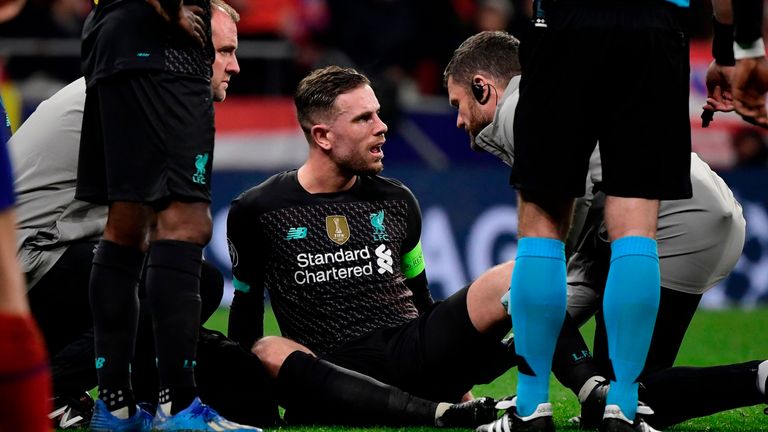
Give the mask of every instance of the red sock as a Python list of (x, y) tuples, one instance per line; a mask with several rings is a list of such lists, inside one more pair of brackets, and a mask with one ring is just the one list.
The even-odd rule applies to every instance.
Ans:
[(47, 416), (51, 409), (50, 403), (51, 393), (50, 374), (43, 341), (36, 324), (30, 316), (0, 314), (0, 431), (20, 431), (31, 432), (52, 431), (51, 423)]

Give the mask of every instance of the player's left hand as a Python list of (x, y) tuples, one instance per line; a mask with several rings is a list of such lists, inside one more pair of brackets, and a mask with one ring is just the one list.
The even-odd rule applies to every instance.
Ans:
[(207, 39), (203, 18), (202, 17), (204, 12), (202, 8), (195, 6), (182, 5), (179, 10), (179, 14), (176, 20), (176, 24), (180, 27), (183, 32), (197, 41), (203, 47)]
[(733, 99), (731, 85), (734, 66), (726, 66), (720, 65), (713, 61), (708, 67), (705, 79), (707, 90), (707, 98), (705, 103), (703, 109), (707, 111), (716, 111), (729, 112), (734, 110)]
[(766, 110), (766, 94), (768, 91), (768, 60), (764, 57), (737, 59), (733, 74), (732, 82), (733, 98), (735, 110), (748, 122), (768, 129), (768, 114)]

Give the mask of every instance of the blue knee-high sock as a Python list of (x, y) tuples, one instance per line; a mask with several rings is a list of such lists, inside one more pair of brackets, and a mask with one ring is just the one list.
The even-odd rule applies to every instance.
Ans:
[(650, 238), (629, 236), (615, 240), (612, 244), (612, 256), (603, 303), (603, 309), (607, 334), (609, 354), (615, 376), (615, 382), (611, 382), (606, 404), (617, 404), (626, 417), (633, 420), (636, 413), (638, 397), (638, 385), (636, 381), (643, 369), (647, 355), (659, 306), (660, 292), (660, 280), (659, 263), (656, 240)]
[(510, 313), (512, 317), (516, 353), (525, 360), (526, 365), (518, 368), (517, 411), (520, 416), (530, 416), (539, 404), (548, 401), (549, 378), (556, 342), (566, 314), (566, 275), (564, 243), (558, 240), (543, 238), (521, 238), (518, 243), (517, 255), (510, 288)]

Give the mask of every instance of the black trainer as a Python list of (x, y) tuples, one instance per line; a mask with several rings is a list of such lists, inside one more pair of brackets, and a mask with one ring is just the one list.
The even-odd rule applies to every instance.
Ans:
[(511, 432), (515, 431), (534, 432), (554, 432), (555, 428), (552, 416), (552, 407), (550, 403), (545, 403), (539, 404), (533, 414), (525, 417), (521, 417), (517, 414), (516, 407), (516, 396), (509, 400), (502, 400), (496, 404), (496, 409), (506, 409), (506, 413), (496, 421), (477, 427), (475, 432)]
[(76, 396), (58, 396), (53, 398), (54, 410), (47, 415), (52, 420), (54, 428), (59, 429), (78, 429), (87, 428), (90, 423), (94, 407), (94, 401), (88, 393), (83, 393), (82, 395)]
[(441, 427), (464, 428), (471, 428), (476, 426), (494, 421), (497, 417), (498, 413), (495, 400), (487, 396), (461, 403), (451, 405), (435, 422), (436, 426)]
[(620, 407), (612, 404), (605, 407), (604, 415), (600, 429), (601, 432), (659, 432), (650, 426), (644, 421), (643, 416), (648, 415), (652, 415), (653, 411), (648, 407), (641, 403), (638, 407), (634, 421), (628, 419), (623, 413)]
[(581, 405), (581, 414), (579, 418), (579, 427), (582, 429), (597, 429), (601, 423), (605, 409), (606, 399), (609, 387), (609, 380), (603, 380), (595, 386)]

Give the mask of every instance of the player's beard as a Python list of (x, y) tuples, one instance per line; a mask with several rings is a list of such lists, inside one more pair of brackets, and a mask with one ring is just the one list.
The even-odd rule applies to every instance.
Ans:
[(470, 142), (471, 148), (475, 151), (482, 152), (484, 150), (476, 144), (476, 139), (480, 132), (492, 122), (492, 118), (485, 118), (484, 114), (479, 108), (479, 106), (473, 105), (470, 108), (470, 115), (466, 129), (470, 137)]
[(383, 163), (380, 158), (377, 162), (371, 162), (366, 155), (348, 154), (337, 159), (336, 164), (340, 169), (343, 172), (349, 175), (376, 175), (383, 171)]

